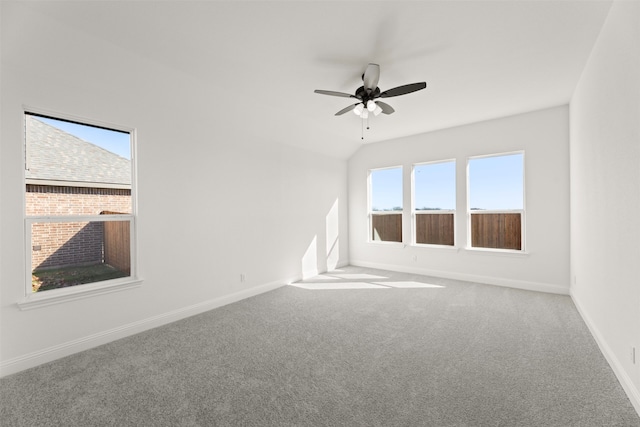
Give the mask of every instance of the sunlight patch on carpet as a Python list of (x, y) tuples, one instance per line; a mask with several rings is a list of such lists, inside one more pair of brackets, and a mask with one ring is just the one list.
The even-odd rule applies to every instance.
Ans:
[(311, 290), (335, 290), (358, 289), (390, 289), (386, 286), (381, 286), (376, 284), (364, 282), (326, 282), (324, 283), (296, 283), (289, 285), (301, 288)]
[(388, 277), (381, 276), (377, 275), (361, 273), (343, 273), (339, 274), (329, 273), (331, 275), (342, 279), (349, 280), (374, 280), (387, 279)]
[(384, 286), (398, 288), (444, 288), (444, 286), (426, 283), (411, 281), (391, 281), (387, 282), (372, 282)]

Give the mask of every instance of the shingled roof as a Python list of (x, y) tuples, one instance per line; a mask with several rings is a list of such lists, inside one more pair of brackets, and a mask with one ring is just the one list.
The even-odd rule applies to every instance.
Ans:
[[(35, 183), (39, 181), (46, 181), (51, 185), (60, 185), (71, 186), (75, 184), (94, 187), (113, 186), (131, 186), (131, 164), (129, 160), (41, 121), (36, 117), (26, 114), (27, 150), (27, 168), (26, 175), (27, 183)], [(50, 183), (55, 180), (60, 183)]]

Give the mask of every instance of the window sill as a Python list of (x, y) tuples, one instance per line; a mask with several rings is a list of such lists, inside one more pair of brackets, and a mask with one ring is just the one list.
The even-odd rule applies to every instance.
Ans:
[(385, 246), (400, 248), (404, 248), (408, 245), (402, 242), (388, 241), (374, 241), (372, 240), (368, 242), (369, 244)]
[(422, 244), (416, 243), (411, 245), (411, 247), (418, 248), (422, 248), (440, 250), (459, 252), (460, 248), (455, 246), (447, 245), (426, 244)]
[(492, 255), (506, 256), (525, 257), (530, 255), (530, 253), (525, 251), (521, 251), (508, 249), (495, 249), (491, 248), (469, 247), (464, 248), (464, 250), (470, 253), (475, 253), (479, 254)]
[(24, 311), (67, 302), (109, 293), (132, 289), (140, 287), (143, 281), (142, 279), (127, 277), (129, 278), (111, 280), (61, 289), (56, 289), (28, 295), (21, 301), (17, 303), (20, 310)]

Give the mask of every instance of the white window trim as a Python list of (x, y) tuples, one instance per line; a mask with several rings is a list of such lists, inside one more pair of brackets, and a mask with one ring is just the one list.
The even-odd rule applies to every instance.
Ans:
[[(20, 310), (28, 310), (114, 292), (137, 288), (141, 286), (143, 281), (137, 274), (138, 261), (137, 244), (137, 169), (136, 165), (137, 153), (137, 134), (135, 128), (127, 127), (43, 109), (23, 106), (23, 120), (26, 121), (26, 114), (41, 115), (88, 125), (111, 129), (128, 133), (130, 137), (131, 163), (131, 214), (111, 215), (107, 217), (103, 215), (51, 216), (26, 216), (26, 194), (24, 187), (26, 180), (25, 168), (21, 167), (23, 187), (22, 196), (25, 244), (23, 261), (25, 265), (24, 290), (24, 296), (17, 304)], [(31, 256), (31, 224), (35, 222), (85, 222), (87, 221), (130, 221), (130, 245), (131, 266), (130, 276), (126, 277), (50, 290), (40, 293), (33, 293), (31, 279), (32, 275)], [(26, 157), (26, 132), (22, 132), (23, 148)]]
[[(526, 243), (526, 181), (525, 159), (526, 155), (524, 149), (515, 151), (473, 156), (467, 158), (466, 167), (466, 194), (467, 216), (466, 224), (467, 236), (465, 251), (483, 253), (487, 253), (511, 255), (528, 255)], [(470, 183), (469, 166), (470, 160), (522, 154), (522, 171), (523, 193), (523, 209), (473, 210), (470, 209)], [(471, 215), (474, 214), (483, 214), (510, 213), (521, 213), (521, 250), (493, 248), (473, 247), (471, 240)]]
[(372, 168), (368, 170), (367, 175), (367, 243), (378, 245), (382, 244), (383, 245), (405, 247), (404, 238), (404, 228), (403, 230), (402, 237), (403, 241), (399, 242), (382, 241), (372, 240), (372, 229), (373, 215), (388, 214), (386, 215), (396, 214), (400, 214), (404, 221), (404, 194), (402, 194), (402, 210), (390, 211), (372, 211), (372, 185), (371, 178), (372, 172), (400, 168), (402, 176), (402, 186), (404, 190), (404, 170), (403, 165), (392, 166), (379, 168)]
[(39, 308), (56, 304), (64, 303), (81, 299), (114, 292), (137, 288), (142, 285), (143, 280), (130, 277), (115, 279), (92, 283), (68, 287), (69, 288), (54, 289), (39, 293), (33, 293), (18, 302), (18, 306), (22, 311)]
[[(426, 210), (416, 210), (415, 197), (415, 167), (418, 166), (445, 163), (454, 163), (454, 196), (454, 200), (457, 200), (457, 185), (456, 180), (457, 162), (455, 158), (451, 159), (447, 159), (434, 161), (416, 163), (412, 164), (411, 173), (411, 246), (418, 247), (438, 248), (450, 250), (453, 249), (458, 249), (456, 245), (456, 226), (457, 220), (456, 209)], [(416, 215), (425, 214), (451, 214), (452, 212), (454, 216), (454, 245), (447, 245), (427, 244), (417, 243), (416, 234), (417, 236)]]
[(465, 247), (464, 250), (465, 251), (472, 254), (497, 255), (506, 256), (513, 256), (517, 257), (522, 256), (529, 256), (531, 252), (527, 252), (523, 250), (503, 249), (493, 248), (471, 247)]

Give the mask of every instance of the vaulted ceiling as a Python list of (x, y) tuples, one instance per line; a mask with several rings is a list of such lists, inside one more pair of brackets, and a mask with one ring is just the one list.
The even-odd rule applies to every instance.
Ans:
[[(364, 143), (370, 143), (568, 103), (611, 5), (610, 1), (411, 1), (407, 2), (329, 1), (188, 2), (184, 1), (92, 2), (53, 3), (47, 14), (63, 24), (197, 79), (215, 95), (209, 102), (219, 110), (243, 115), (259, 137), (343, 158), (348, 157)], [(315, 88), (353, 93), (362, 83), (361, 76), (368, 62), (379, 63), (381, 70), (379, 87), (383, 90), (408, 83), (427, 81), (427, 90), (385, 100), (397, 110), (393, 115), (372, 118), (361, 142), (361, 119), (350, 113), (335, 118), (334, 113), (350, 104), (353, 100), (313, 94)], [(212, 107), (212, 121), (217, 114)]]

